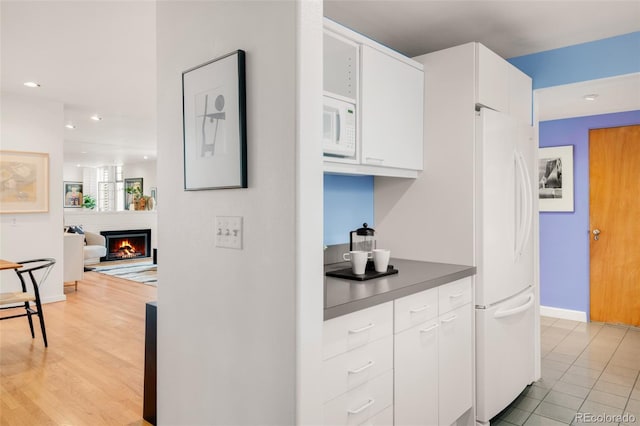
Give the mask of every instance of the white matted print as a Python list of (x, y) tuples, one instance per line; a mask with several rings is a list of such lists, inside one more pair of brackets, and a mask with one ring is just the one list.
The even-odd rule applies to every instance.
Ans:
[(539, 148), (539, 173), (538, 177), (539, 195), (539, 211), (558, 212), (574, 212), (573, 156), (573, 145), (567, 146), (563, 146), (543, 148)]
[(220, 189), (227, 188), (247, 188), (246, 149), (246, 106), (245, 71), (245, 51), (239, 50), (184, 72), (182, 76), (183, 88), (184, 163), (184, 190)]
[(48, 212), (49, 204), (49, 155), (44, 153), (9, 151), (0, 151), (0, 213), (29, 213)]

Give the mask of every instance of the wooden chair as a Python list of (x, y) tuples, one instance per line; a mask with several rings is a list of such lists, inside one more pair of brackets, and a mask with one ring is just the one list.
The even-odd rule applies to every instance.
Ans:
[[(21, 282), (21, 291), (0, 293), (0, 310), (11, 309), (25, 309), (25, 313), (8, 316), (0, 318), (2, 320), (20, 317), (27, 316), (31, 332), (32, 338), (35, 338), (33, 323), (31, 316), (36, 314), (39, 318), (45, 347), (48, 347), (45, 326), (40, 297), (39, 287), (45, 281), (56, 261), (50, 258), (45, 258), (16, 262), (23, 265), (31, 265), (15, 270)], [(33, 288), (33, 292), (28, 291), (25, 275), (28, 275)], [(39, 273), (40, 279), (38, 282), (33, 271), (43, 270)], [(34, 302), (37, 310), (33, 309), (29, 302)]]

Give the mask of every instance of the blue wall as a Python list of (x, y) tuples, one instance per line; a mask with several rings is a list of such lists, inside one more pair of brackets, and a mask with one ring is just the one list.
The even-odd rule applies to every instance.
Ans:
[(349, 243), (349, 231), (360, 228), (364, 222), (374, 228), (374, 176), (349, 176), (324, 174), (324, 244), (329, 245), (345, 243)]
[[(636, 124), (640, 124), (640, 111), (624, 113), (609, 114), (543, 122), (539, 123), (539, 143), (541, 147), (564, 145), (574, 145), (574, 197), (575, 211), (571, 213), (540, 213), (540, 275), (541, 305), (580, 311), (589, 313), (589, 186), (588, 129)], [(533, 78), (534, 89), (640, 72), (640, 31), (629, 34), (510, 59), (511, 63)]]
[(640, 31), (629, 34), (542, 52), (509, 59), (508, 61), (533, 78), (533, 88), (535, 89), (621, 75), (632, 73), (640, 71)]
[(539, 139), (541, 147), (574, 145), (574, 212), (540, 212), (540, 257), (541, 305), (580, 311), (589, 313), (589, 238), (589, 129), (595, 129), (640, 124), (640, 111), (627, 112), (549, 121), (539, 122)]

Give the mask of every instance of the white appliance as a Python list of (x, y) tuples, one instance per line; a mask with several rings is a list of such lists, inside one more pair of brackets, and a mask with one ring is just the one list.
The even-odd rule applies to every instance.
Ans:
[(518, 122), (509, 116), (483, 107), (476, 116), (475, 213), (476, 229), (475, 246), (477, 270), (475, 291), (476, 315), (476, 419), (479, 424), (488, 424), (489, 420), (509, 405), (535, 378), (535, 328), (536, 330), (533, 220), (536, 209), (534, 196), (536, 188), (532, 174), (535, 169), (535, 147), (532, 127)]
[(356, 114), (355, 105), (351, 103), (326, 96), (324, 96), (323, 117), (323, 150), (324, 154), (345, 157), (351, 157), (355, 156), (356, 146)]

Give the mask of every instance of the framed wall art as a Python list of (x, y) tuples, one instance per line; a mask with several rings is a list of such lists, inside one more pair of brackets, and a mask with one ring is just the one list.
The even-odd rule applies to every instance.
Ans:
[(124, 179), (125, 202), (124, 206), (125, 210), (130, 210), (132, 205), (136, 203), (140, 198), (143, 194), (143, 178), (142, 177), (138, 178), (128, 178)]
[(238, 50), (183, 72), (182, 77), (183, 99), (184, 163), (184, 190), (222, 189), (229, 188), (247, 188), (247, 150), (246, 115), (245, 51)]
[(539, 197), (539, 211), (544, 212), (574, 212), (574, 206), (573, 161), (573, 145), (562, 146), (543, 148), (539, 148), (539, 173), (538, 177)]
[(83, 182), (72, 182), (65, 181), (63, 185), (64, 196), (63, 207), (66, 208), (82, 208), (83, 204)]
[(49, 204), (49, 155), (45, 153), (9, 151), (0, 151), (0, 213), (31, 213), (48, 212)]

